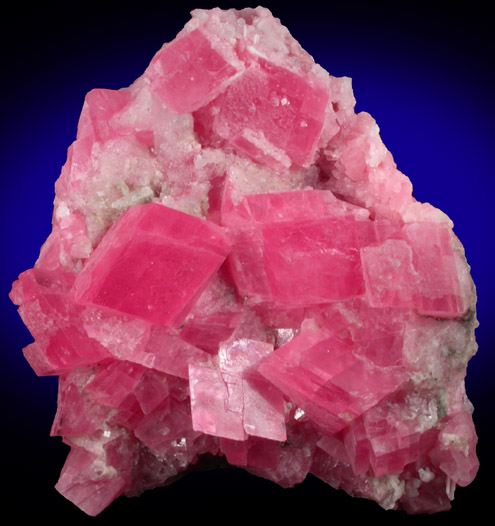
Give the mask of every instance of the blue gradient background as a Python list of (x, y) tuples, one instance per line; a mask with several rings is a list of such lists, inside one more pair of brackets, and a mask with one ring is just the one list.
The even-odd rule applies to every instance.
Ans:
[[(396, 521), (442, 521), (475, 517), (489, 507), (485, 497), (494, 482), (493, 424), (495, 319), (491, 302), (494, 293), (493, 204), (495, 185), (494, 39), (490, 36), (489, 15), (482, 2), (463, 4), (436, 3), (434, 8), (420, 2), (329, 2), (322, 6), (307, 0), (299, 10), (288, 3), (264, 1), (263, 6), (269, 7), (307, 51), (332, 75), (352, 77), (358, 111), (369, 111), (378, 122), (385, 145), (390, 149), (400, 170), (412, 179), (415, 197), (445, 211), (455, 223), (454, 230), (464, 245), (478, 293), (479, 350), (468, 366), (467, 393), (475, 407), (474, 419), (480, 439), (478, 449), (481, 466), (478, 477), (470, 487), (457, 490), (452, 511), (438, 516), (410, 517), (383, 512), (376, 504), (350, 498), (311, 477), (303, 484), (289, 491), (234, 469), (190, 475), (170, 487), (149, 492), (138, 499), (120, 499), (93, 521), (132, 520), (164, 520), (177, 508), (192, 519), (228, 522), (234, 509), (242, 518), (271, 519), (282, 525), (286, 519), (304, 518), (305, 522), (330, 521), (334, 515)], [(50, 230), (54, 185), (66, 157), (66, 150), (75, 138), (77, 122), (85, 94), (95, 87), (119, 89), (132, 83), (143, 71), (163, 42), (173, 39), (195, 7), (246, 7), (241, 2), (184, 2), (170, 11), (166, 3), (143, 2), (136, 5), (107, 3), (65, 3), (66, 11), (48, 6), (16, 8), (2, 19), (1, 158), (3, 249), (0, 298), (3, 348), (0, 388), (2, 434), (1, 471), (7, 486), (3, 494), (5, 504), (20, 518), (35, 517), (86, 523), (91, 520), (53, 490), (69, 448), (48, 434), (56, 410), (56, 378), (37, 378), (21, 354), (21, 348), (33, 341), (7, 296), (18, 274), (33, 265)]]

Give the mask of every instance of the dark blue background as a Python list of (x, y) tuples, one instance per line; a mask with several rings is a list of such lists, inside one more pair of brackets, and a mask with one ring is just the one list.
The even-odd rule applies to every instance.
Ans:
[[(481, 466), (478, 477), (470, 487), (457, 490), (452, 512), (420, 520), (451, 520), (456, 517), (473, 518), (489, 507), (485, 496), (493, 484), (493, 432), (495, 318), (491, 302), (494, 293), (493, 264), (493, 205), (495, 185), (494, 43), (485, 2), (454, 3), (436, 2), (434, 8), (423, 2), (326, 2), (324, 6), (307, 0), (298, 8), (287, 2), (264, 2), (308, 52), (333, 75), (352, 77), (358, 111), (369, 111), (378, 122), (384, 142), (393, 154), (399, 169), (411, 178), (417, 200), (430, 202), (447, 213), (455, 223), (455, 232), (464, 244), (478, 292), (479, 350), (468, 366), (467, 393), (475, 407), (474, 419), (480, 439), (478, 450)], [(3, 359), (1, 363), (1, 475), (8, 487), (3, 500), (21, 518), (35, 513), (37, 518), (89, 522), (89, 518), (53, 490), (68, 449), (59, 439), (48, 437), (56, 406), (56, 378), (37, 378), (21, 354), (21, 348), (32, 341), (6, 294), (19, 273), (33, 266), (40, 247), (50, 231), (54, 184), (66, 157), (67, 148), (75, 138), (77, 122), (85, 94), (94, 87), (119, 89), (132, 83), (143, 71), (163, 42), (171, 40), (189, 19), (189, 11), (196, 7), (247, 7), (242, 2), (181, 2), (181, 7), (167, 8), (167, 2), (142, 2), (134, 3), (64, 3), (65, 8), (54, 8), (40, 3), (2, 13), (1, 160), (3, 246), (1, 292)], [(246, 518), (284, 520), (302, 518), (307, 522), (330, 521), (336, 515), (417, 522), (420, 518), (384, 513), (376, 504), (349, 498), (311, 477), (302, 485), (288, 491), (233, 469), (191, 475), (167, 488), (149, 492), (138, 499), (119, 499), (95, 520), (101, 522), (123, 518), (146, 521), (164, 520), (176, 509), (191, 520), (214, 520), (221, 523)]]

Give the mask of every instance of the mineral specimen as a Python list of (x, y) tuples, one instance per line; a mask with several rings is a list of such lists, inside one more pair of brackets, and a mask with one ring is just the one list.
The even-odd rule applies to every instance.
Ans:
[(95, 89), (86, 96), (76, 137), (56, 185), (52, 231), (33, 269), (25, 271), (13, 285), (11, 298), (35, 340), (23, 352), (37, 375), (60, 375), (58, 408), (51, 431), (72, 447), (55, 488), (91, 516), (99, 513), (119, 495), (133, 496), (162, 484), (209, 454), (288, 488), (313, 475), (353, 495), (375, 500), (384, 508), (430, 513), (448, 509), (456, 487), (469, 484), (477, 474), (476, 435), (464, 386), (467, 361), (475, 352), (475, 293), (461, 243), (453, 233), (450, 218), (432, 206), (415, 201), (409, 179), (398, 170), (369, 113), (355, 113), (350, 79), (330, 77), (299, 45), (268, 9), (197, 10), (175, 40), (160, 49), (142, 76), (122, 91)]

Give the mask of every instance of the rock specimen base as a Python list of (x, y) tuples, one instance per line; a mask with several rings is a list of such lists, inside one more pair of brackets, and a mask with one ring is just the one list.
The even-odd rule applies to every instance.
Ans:
[(72, 447), (55, 488), (89, 515), (96, 515), (120, 495), (135, 496), (182, 473), (206, 454), (288, 487), (302, 482), (309, 473), (356, 496), (372, 499), (385, 508), (430, 513), (449, 509), (456, 487), (468, 485), (477, 474), (476, 435), (464, 386), (467, 361), (476, 351), (475, 292), (462, 247), (446, 214), (413, 198), (410, 180), (397, 169), (370, 114), (355, 112), (350, 79), (331, 77), (306, 53), (267, 9), (196, 11), (176, 39), (159, 50), (142, 76), (120, 91), (96, 89), (86, 95), (75, 141), (57, 182), (52, 231), (33, 269), (20, 274), (10, 295), (35, 340), (23, 353), (38, 375), (59, 375), (58, 408), (51, 431)]

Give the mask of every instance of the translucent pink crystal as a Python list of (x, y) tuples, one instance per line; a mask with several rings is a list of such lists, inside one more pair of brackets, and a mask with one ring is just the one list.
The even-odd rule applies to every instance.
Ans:
[(301, 166), (307, 165), (312, 161), (325, 119), (326, 108), (329, 100), (329, 94), (316, 76), (305, 76), (264, 60), (249, 57), (247, 70), (237, 79), (215, 100), (196, 113), (197, 126), (205, 137), (217, 136), (220, 140), (225, 139), (239, 152), (276, 171), (285, 171), (293, 162)]
[(160, 325), (179, 326), (184, 320), (193, 304), (225, 259), (228, 252), (228, 245), (223, 236), (222, 229), (214, 224), (157, 204), (130, 207), (115, 223), (76, 278), (73, 290), (75, 300), (80, 303), (92, 303), (130, 314)]
[(218, 369), (191, 365), (189, 369), (189, 381), (191, 392), (191, 404), (193, 429), (215, 436), (237, 440), (246, 440), (248, 435), (262, 437), (281, 442), (286, 440), (284, 413), (284, 401), (281, 392), (263, 378), (255, 369), (259, 361), (273, 352), (273, 345), (253, 340), (243, 339), (225, 343), (218, 349)]
[(295, 402), (309, 416), (325, 435), (333, 435), (349, 425), (354, 419), (377, 404), (383, 398), (397, 390), (405, 379), (402, 369), (382, 368), (354, 354), (350, 340), (341, 339), (322, 329), (310, 327), (306, 324), (295, 338), (275, 351), (260, 364), (258, 371), (279, 388), (287, 397)]
[(353, 112), (355, 102), (349, 79), (332, 77), (316, 64), (269, 11), (261, 7), (239, 11), (197, 10), (175, 40), (160, 49), (143, 75), (125, 90), (91, 90), (84, 102), (77, 133), (56, 186), (53, 229), (34, 268), (22, 273), (12, 287), (11, 298), (35, 340), (23, 352), (37, 375), (59, 375), (58, 409), (50, 432), (72, 447), (55, 488), (89, 515), (96, 515), (120, 495), (134, 496), (149, 488), (163, 485), (207, 454), (290, 488), (311, 474), (353, 495), (374, 500), (384, 508), (430, 513), (448, 509), (456, 487), (469, 485), (477, 473), (476, 435), (464, 386), (467, 361), (476, 351), (475, 291), (461, 245), (446, 214), (414, 199), (410, 180), (398, 170), (370, 114)]
[[(167, 107), (178, 113), (189, 113), (202, 107), (215, 98), (225, 89), (229, 82), (236, 74), (237, 70), (231, 62), (235, 55), (224, 57), (215, 48), (207, 36), (198, 28), (173, 41), (170, 45), (161, 50), (154, 58), (148, 70), (148, 75), (153, 91), (164, 103)], [(240, 69), (243, 65), (242, 61), (237, 61)]]

